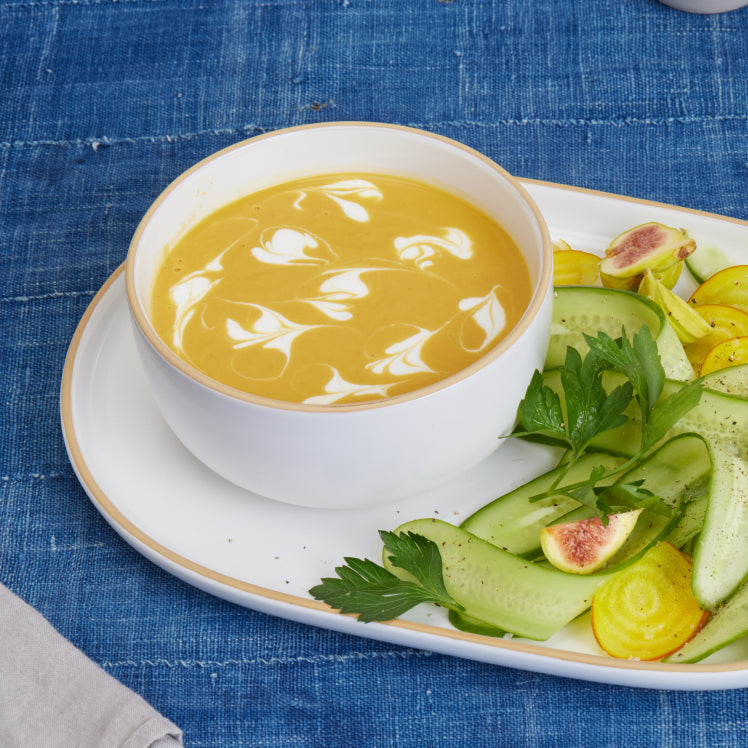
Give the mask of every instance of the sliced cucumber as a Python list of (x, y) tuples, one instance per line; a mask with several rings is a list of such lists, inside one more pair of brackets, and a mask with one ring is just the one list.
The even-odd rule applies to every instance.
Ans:
[[(540, 548), (539, 534), (541, 528), (553, 523), (579, 506), (579, 502), (565, 496), (554, 496), (535, 502), (530, 501), (533, 497), (547, 490), (568, 468), (559, 467), (500, 497), (476, 511), (461, 524), (461, 528), (511, 553), (519, 555), (536, 555)], [(621, 459), (605, 454), (591, 454), (585, 456), (565, 473), (564, 483), (569, 484), (588, 478), (593, 468), (599, 465), (611, 469), (621, 464)]]
[(639, 480), (644, 480), (644, 487), (662, 499), (668, 506), (673, 507), (682, 502), (689, 502), (701, 498), (705, 495), (711, 470), (710, 452), (705, 441), (698, 433), (684, 433), (677, 435), (665, 442), (645, 460), (624, 474), (620, 480), (630, 483)]
[[(496, 628), (524, 637), (536, 640), (547, 639), (587, 609), (595, 591), (611, 574), (599, 573), (582, 576), (542, 567), (507, 552), (455, 526), (439, 520), (426, 518), (412, 521), (400, 526), (395, 532), (413, 532), (424, 536), (436, 543), (441, 553), (444, 582), (448, 593), (465, 608), (465, 615)], [(407, 573), (391, 565), (385, 553), (384, 564), (394, 574), (407, 579)]]
[(717, 370), (704, 376), (703, 380), (705, 387), (722, 392), (748, 398), (748, 364), (741, 364), (723, 369)]
[(726, 254), (716, 246), (699, 246), (693, 253), (686, 258), (685, 264), (689, 272), (697, 283), (701, 284), (717, 272), (734, 264)]
[(711, 445), (713, 468), (708, 503), (703, 529), (696, 539), (694, 548), (692, 586), (696, 597), (705, 609), (714, 610), (739, 587), (748, 575), (748, 462), (722, 443), (715, 442)]
[[(710, 444), (720, 444), (729, 449), (741, 451), (742, 457), (746, 456), (745, 447), (748, 443), (748, 398), (709, 389), (705, 389), (697, 406), (683, 416), (667, 436), (672, 437), (675, 433), (696, 432)], [(683, 385), (677, 382), (667, 382), (663, 391), (664, 397)]]
[(588, 350), (582, 333), (593, 331), (603, 331), (615, 338), (620, 336), (622, 327), (632, 336), (644, 325), (649, 328), (656, 342), (667, 378), (686, 382), (694, 378), (694, 372), (681, 343), (662, 310), (652, 301), (637, 293), (600, 287), (563, 286), (555, 289), (551, 336), (546, 362), (546, 369), (564, 365), (567, 345), (576, 348), (583, 354)]
[(640, 480), (644, 481), (643, 487), (660, 497), (665, 504), (673, 508), (684, 507), (673, 519), (656, 511), (644, 511), (633, 531), (620, 550), (608, 561), (607, 568), (613, 568), (619, 564), (626, 563), (643, 554), (656, 541), (664, 539), (679, 547), (700, 531), (704, 522), (708, 488), (712, 470), (711, 455), (708, 446), (699, 435), (686, 433), (676, 436), (665, 443), (644, 461), (623, 475), (621, 480), (630, 483)]
[(662, 661), (677, 663), (696, 663), (736, 640), (748, 634), (748, 584), (743, 584), (708, 620), (704, 627), (678, 651), (667, 657)]

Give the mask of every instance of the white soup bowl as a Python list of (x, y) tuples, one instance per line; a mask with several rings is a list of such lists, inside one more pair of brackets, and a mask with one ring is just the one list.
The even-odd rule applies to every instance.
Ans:
[[(175, 435), (196, 458), (224, 478), (256, 494), (293, 504), (323, 508), (354, 508), (393, 501), (425, 491), (462, 473), (492, 453), (515, 424), (516, 411), (533, 371), (543, 365), (549, 337), (552, 287), (552, 248), (541, 213), (518, 181), (485, 156), (459, 143), (440, 136), (405, 127), (370, 123), (341, 122), (280, 130), (245, 141), (210, 156), (177, 178), (157, 199), (140, 223), (131, 243), (126, 264), (127, 295), (138, 350), (154, 399)], [(465, 198), (502, 225), (519, 246), (531, 274), (533, 295), (521, 320), (497, 346), (467, 368), (421, 390), (366, 403), (324, 406), (275, 401), (242, 392), (217, 382), (183, 361), (159, 338), (149, 320), (149, 298), (154, 276), (167, 248), (188, 229), (220, 207), (250, 192), (304, 176), (334, 172), (395, 174), (429, 183)]]

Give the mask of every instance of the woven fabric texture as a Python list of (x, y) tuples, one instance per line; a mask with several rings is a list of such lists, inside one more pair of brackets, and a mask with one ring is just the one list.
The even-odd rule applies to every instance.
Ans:
[(575, 748), (582, 746), (748, 746), (746, 691), (682, 692), (640, 690), (569, 680), (477, 663), (329, 632), (247, 610), (201, 592), (165, 573), (135, 552), (106, 524), (82, 490), (68, 460), (59, 423), (60, 378), (69, 341), (92, 296), (124, 259), (130, 238), (150, 203), (180, 172), (226, 145), (282, 127), (335, 120), (369, 120), (411, 125), (460, 140), (491, 157), (517, 176), (581, 186), (748, 219), (748, 8), (718, 15), (685, 14), (649, 0), (239, 0), (0, 0), (0, 580), (48, 618), (65, 637), (184, 730), (186, 746), (497, 746)]

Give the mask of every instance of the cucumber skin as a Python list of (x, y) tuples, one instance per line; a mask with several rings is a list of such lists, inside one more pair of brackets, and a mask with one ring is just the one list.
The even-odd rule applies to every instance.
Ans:
[(630, 337), (645, 325), (649, 328), (656, 343), (667, 378), (688, 382), (695, 377), (694, 371), (674, 330), (658, 305), (636, 292), (600, 287), (578, 286), (561, 286), (555, 288), (550, 342), (545, 367), (552, 368), (564, 364), (567, 346), (571, 345), (584, 355), (588, 347), (581, 333), (602, 331), (614, 338), (619, 337), (623, 325)]
[(676, 652), (663, 659), (666, 663), (696, 663), (740, 638), (748, 634), (748, 584), (743, 584), (731, 598), (712, 614), (700, 631), (681, 648)]
[[(427, 518), (410, 521), (397, 528), (395, 532), (414, 532), (432, 540), (440, 549), (445, 587), (454, 600), (464, 606), (466, 615), (491, 626), (528, 639), (544, 641), (590, 607), (594, 591), (612, 575), (604, 573), (577, 575), (539, 566), (499, 548), (455, 526), (439, 520)], [(391, 565), (385, 552), (383, 559), (386, 569), (407, 580), (408, 574)]]
[(448, 614), (448, 619), (453, 626), (463, 632), (498, 638), (505, 636), (507, 632), (478, 620), (457, 612), (450, 610)]

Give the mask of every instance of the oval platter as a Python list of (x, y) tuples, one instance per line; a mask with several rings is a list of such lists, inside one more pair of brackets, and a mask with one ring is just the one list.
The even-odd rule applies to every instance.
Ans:
[[(102, 516), (138, 552), (173, 575), (209, 593), (259, 611), (316, 626), (405, 646), (553, 675), (635, 687), (696, 690), (748, 687), (748, 639), (741, 640), (697, 665), (678, 665), (615, 660), (600, 652), (585, 615), (544, 643), (514, 638), (496, 639), (457, 631), (448, 623), (444, 610), (422, 605), (396, 622), (363, 624), (312, 599), (306, 591), (341, 564), (343, 556), (379, 558), (382, 551), (376, 531), (393, 529), (410, 518), (433, 517), (457, 524), (484, 504), (552, 466), (553, 455), (544, 448), (510, 440), (477, 467), (433, 491), (400, 502), (362, 510), (317, 510), (282, 504), (249, 493), (221, 479), (195, 460), (168, 430), (150, 395), (135, 352), (121, 266), (93, 299), (72, 340), (65, 365), (61, 393), (62, 424), (68, 454), (82, 486)], [(748, 260), (748, 222), (687, 209), (544, 182), (521, 180), (546, 218), (553, 239), (564, 239), (574, 248), (601, 254), (613, 236), (642, 222), (655, 221), (687, 229), (699, 244), (717, 246), (737, 263)], [(686, 295), (693, 286), (685, 274), (676, 289)]]

